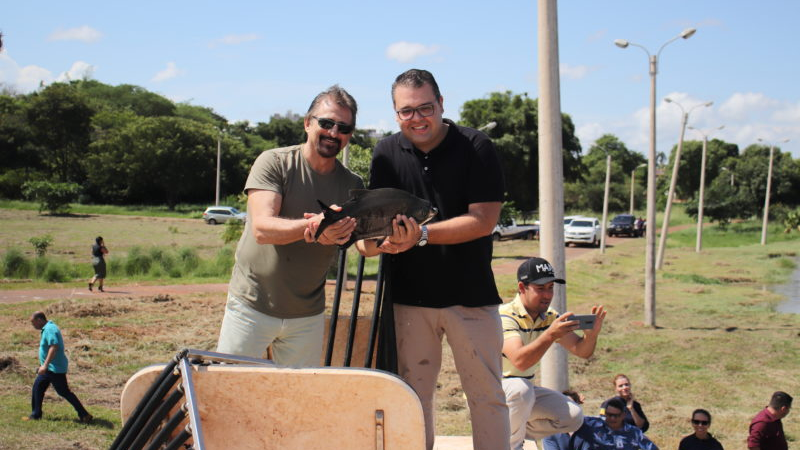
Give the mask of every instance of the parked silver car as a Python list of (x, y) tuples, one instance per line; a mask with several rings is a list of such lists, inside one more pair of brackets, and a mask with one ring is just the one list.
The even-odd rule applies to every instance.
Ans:
[(213, 225), (219, 223), (224, 223), (230, 220), (239, 220), (245, 223), (246, 219), (246, 213), (240, 211), (233, 207), (225, 206), (213, 206), (206, 209), (203, 214), (203, 220), (208, 224)]

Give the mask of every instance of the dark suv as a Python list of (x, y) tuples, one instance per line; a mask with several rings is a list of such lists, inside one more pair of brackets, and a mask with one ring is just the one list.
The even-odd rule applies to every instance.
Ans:
[(626, 214), (620, 214), (613, 218), (609, 227), (608, 226), (607, 235), (610, 236), (627, 235), (635, 237), (640, 237), (642, 234), (642, 230), (636, 227), (636, 218), (634, 215)]

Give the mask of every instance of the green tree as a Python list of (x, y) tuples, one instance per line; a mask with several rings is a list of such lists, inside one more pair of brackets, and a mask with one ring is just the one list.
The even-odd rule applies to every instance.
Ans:
[(283, 147), (298, 144), (305, 141), (305, 132), (303, 118), (295, 119), (279, 116), (273, 116), (268, 123), (258, 122), (254, 132), (266, 140), (275, 142), (277, 147)]
[(41, 150), (40, 159), (48, 174), (63, 182), (74, 182), (81, 183), (86, 179), (82, 163), (87, 151), (90, 140), (92, 110), (85, 96), (71, 84), (55, 83), (32, 95), (27, 114), (28, 121)]
[[(769, 162), (769, 146), (754, 144), (746, 148), (736, 162), (735, 171), (735, 185), (742, 209), (740, 217), (759, 216), (763, 213)], [(800, 172), (797, 161), (793, 160), (790, 154), (781, 152), (779, 148), (775, 148), (771, 189), (771, 204), (799, 205), (800, 198), (797, 194), (800, 190)]]
[(176, 114), (176, 105), (170, 100), (160, 95), (148, 91), (142, 87), (126, 84), (111, 86), (95, 80), (80, 80), (71, 83), (78, 91), (85, 95), (95, 110), (109, 109), (122, 110), (128, 110), (139, 116), (151, 117), (162, 116), (172, 116)]
[[(476, 128), (495, 121), (497, 126), (486, 132), (492, 139), (497, 149), (504, 173), (507, 192), (507, 200), (513, 201), (517, 207), (523, 210), (538, 210), (538, 127), (537, 123), (538, 107), (537, 100), (529, 99), (526, 94), (514, 94), (507, 91), (490, 93), (486, 98), (467, 101), (461, 108), (461, 124)], [(583, 167), (580, 160), (581, 150), (580, 144), (574, 133), (574, 126), (569, 116), (562, 113), (562, 134), (564, 181), (573, 181), (578, 180), (583, 172)]]
[[(675, 192), (676, 198), (689, 199), (696, 197), (699, 187), (700, 174), (702, 163), (702, 141), (684, 141)], [(713, 180), (725, 166), (724, 161), (739, 154), (739, 150), (736, 144), (728, 143), (718, 139), (713, 139), (707, 143), (706, 172), (706, 180)], [(663, 186), (668, 187), (677, 149), (677, 145), (672, 148), (667, 169), (668, 176), (664, 178)]]
[(46, 210), (52, 214), (56, 214), (69, 212), (70, 208), (69, 204), (77, 200), (81, 187), (75, 183), (61, 183), (46, 181), (32, 181), (24, 183), (22, 187), (24, 196), (30, 200), (39, 202), (39, 212)]

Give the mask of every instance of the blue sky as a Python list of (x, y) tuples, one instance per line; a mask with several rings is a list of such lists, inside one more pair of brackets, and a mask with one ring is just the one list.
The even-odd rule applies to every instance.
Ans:
[[(5, 2), (0, 17), (0, 30), (5, 34), (5, 49), (0, 55), (0, 83), (26, 93), (45, 82), (88, 76), (108, 84), (135, 84), (174, 100), (210, 107), (230, 120), (268, 121), (273, 113), (304, 112), (315, 93), (337, 82), (353, 94), (359, 104), (359, 127), (396, 130), (389, 91), (394, 76), (411, 67), (424, 68), (434, 73), (443, 92), (446, 116), (456, 120), (463, 102), (505, 89), (538, 98), (536, 1), (429, 1), (416, 4), (374, 1), (158, 1), (143, 0), (136, 2)], [(688, 108), (710, 100), (714, 106), (693, 109), (688, 124), (700, 129), (726, 128), (711, 135), (745, 147), (760, 138), (775, 142), (790, 138), (781, 148), (800, 159), (800, 42), (796, 22), (800, 16), (800, 2), (793, 0), (660, 0), (563, 0), (558, 4), (562, 110), (571, 115), (585, 151), (602, 133), (614, 133), (634, 150), (647, 153), (649, 126), (649, 80), (647, 55), (639, 48), (618, 49), (612, 42), (621, 37), (653, 51), (688, 27), (698, 28), (695, 36), (669, 44), (661, 53), (657, 82), (658, 110), (658, 151), (668, 152), (679, 137), (681, 114), (679, 107), (662, 101), (667, 96)], [(686, 139), (699, 139), (698, 133), (688, 130)]]

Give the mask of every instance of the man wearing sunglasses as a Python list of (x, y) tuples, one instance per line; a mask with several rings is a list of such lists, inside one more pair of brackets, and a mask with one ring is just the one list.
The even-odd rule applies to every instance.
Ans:
[(313, 231), (323, 219), (317, 200), (327, 204), (340, 204), (349, 199), (349, 190), (363, 188), (363, 181), (339, 162), (335, 157), (348, 142), (355, 125), (357, 106), (354, 98), (337, 84), (319, 94), (312, 102), (303, 121), (308, 140), (303, 144), (265, 151), (255, 160), (244, 189), (247, 196), (247, 223), (236, 250), (236, 259), (230, 283), (227, 302), (217, 347), (218, 352), (261, 358), (269, 345), (276, 363), (289, 366), (316, 366), (320, 364), (324, 326), (325, 281), (328, 268), (336, 252), (335, 244), (346, 243), (355, 227), (355, 220), (347, 216), (326, 229), (315, 243)]
[(571, 436), (566, 450), (658, 450), (657, 446), (637, 427), (625, 422), (624, 417), (625, 403), (619, 398), (614, 398), (608, 401), (605, 418), (592, 416), (584, 417), (582, 426)]
[(504, 190), (500, 165), (492, 141), (480, 131), (460, 126), (443, 117), (443, 99), (433, 75), (425, 70), (411, 69), (398, 76), (392, 87), (393, 111), (401, 131), (380, 141), (374, 150), (370, 175), (370, 188), (399, 188), (432, 202), (439, 212), (430, 224), (421, 226), (412, 219), (400, 215), (394, 223), (394, 233), (378, 247), (376, 241), (361, 241), (356, 245), (367, 256), (383, 253), (391, 254), (386, 295), (393, 304), (398, 372), (415, 390), (421, 399), (425, 418), (427, 448), (432, 450), (435, 434), (433, 413), (437, 379), (441, 364), (443, 335), (447, 336), (470, 408), (474, 450), (508, 449), (509, 439), (508, 413), (500, 380), (502, 336), (497, 306), (501, 302), (491, 269), (492, 243), (490, 234), (498, 219)]

